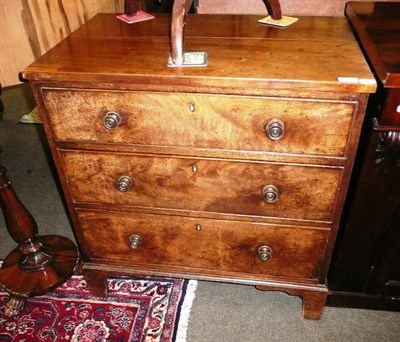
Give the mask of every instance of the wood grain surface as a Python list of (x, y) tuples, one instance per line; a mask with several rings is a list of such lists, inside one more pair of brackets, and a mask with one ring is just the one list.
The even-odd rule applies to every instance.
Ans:
[[(331, 191), (339, 186), (342, 169), (262, 163), (200, 159), (144, 156), (64, 151), (61, 156), (66, 177), (69, 183), (74, 203), (104, 203), (110, 206), (123, 205), (155, 209), (166, 208), (177, 212), (186, 210), (210, 212), (235, 215), (260, 216), (308, 221), (312, 220), (329, 222), (333, 221), (333, 210), (336, 198), (336, 191)], [(263, 188), (271, 184), (278, 188), (280, 198), (274, 203), (266, 203), (263, 199)], [(116, 184), (120, 176), (129, 176), (133, 183), (132, 188), (126, 192), (121, 192), (116, 189)], [(192, 170), (196, 164), (196, 172)]]
[[(207, 51), (208, 67), (190, 68), (171, 68), (167, 66), (170, 44), (168, 15), (156, 15), (155, 19), (129, 26), (106, 14), (99, 14), (24, 71), (31, 81), (85, 263), (84, 273), (91, 289), (97, 294), (105, 294), (104, 278), (112, 272), (187, 277), (206, 280), (236, 282), (283, 290), (302, 296), (305, 301), (305, 317), (316, 318), (322, 313), (326, 295), (326, 277), (369, 92), (376, 91), (375, 81), (345, 19), (300, 17), (298, 22), (284, 30), (258, 25), (256, 16), (220, 15), (188, 15), (185, 42), (186, 51)], [(274, 142), (266, 136), (265, 127), (272, 118), (285, 122), (285, 135)], [(110, 119), (110, 111), (117, 111), (122, 117), (114, 127), (104, 127), (103, 117)], [(264, 245), (273, 250), (268, 261), (260, 260), (258, 249)], [(278, 201), (267, 201), (277, 193)]]
[[(90, 260), (97, 260), (107, 264), (130, 265), (138, 268), (151, 265), (160, 270), (182, 270), (184, 264), (189, 271), (200, 273), (256, 275), (262, 279), (271, 279), (271, 277), (284, 277), (317, 279), (319, 271), (320, 263), (328, 234), (326, 230), (301, 229), (228, 221), (139, 214), (134, 215), (122, 212), (115, 212), (79, 211), (85, 247), (89, 249)], [(258, 247), (268, 245), (272, 250), (271, 259), (266, 261), (259, 260), (257, 254)], [(135, 234), (144, 240), (137, 250), (132, 250), (129, 246), (130, 237)], [(196, 230), (196, 224), (201, 224), (201, 230)]]
[[(324, 156), (345, 157), (346, 146), (356, 104), (351, 102), (303, 100), (267, 97), (254, 97), (188, 94), (98, 91), (88, 90), (60, 90), (51, 89), (43, 91), (47, 106), (48, 116), (52, 123), (55, 139), (59, 141), (67, 141), (132, 145), (153, 146), (158, 148), (169, 147), (183, 147), (195, 149), (230, 150), (260, 152), (259, 159), (267, 159), (268, 152)], [(280, 140), (272, 140), (267, 137), (266, 130), (270, 121), (276, 119), (281, 120), (284, 125), (284, 134)], [(111, 111), (119, 113), (123, 122), (113, 130), (106, 129), (103, 124), (103, 118)]]
[[(209, 25), (217, 19), (209, 15), (187, 15), (186, 51), (206, 51), (208, 55), (208, 66), (204, 68), (168, 68), (167, 64), (170, 47), (169, 32), (165, 31), (160, 34), (159, 26), (168, 27), (170, 20), (169, 15), (157, 15), (155, 20), (145, 21), (128, 27), (109, 14), (99, 14), (82, 30), (63, 41), (25, 70), (24, 75), (31, 80), (50, 78), (54, 81), (61, 81), (106, 82), (127, 83), (154, 86), (170, 86), (169, 90), (175, 91), (217, 87), (216, 91), (226, 93), (230, 89), (248, 93), (267, 92), (273, 89), (282, 88), (294, 90), (300, 88), (320, 93), (321, 91), (340, 92), (370, 92), (375, 90), (376, 84), (356, 42), (350, 33), (350, 29), (343, 18), (327, 20), (332, 26), (328, 34), (320, 33), (318, 21), (306, 17), (299, 19), (299, 23), (287, 28), (285, 34), (278, 28), (267, 27), (257, 24), (257, 17), (229, 16), (229, 26), (226, 21)], [(243, 30), (250, 39), (239, 39)], [(332, 31), (332, 27), (342, 27), (337, 31)], [(99, 35), (99, 26), (103, 28), (100, 32), (108, 32)], [(329, 28), (326, 22), (321, 27)], [(122, 58), (124, 63), (116, 62)], [(291, 32), (295, 32), (291, 39)]]

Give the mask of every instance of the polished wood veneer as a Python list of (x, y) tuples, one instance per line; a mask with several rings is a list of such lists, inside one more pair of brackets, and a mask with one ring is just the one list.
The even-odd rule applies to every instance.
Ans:
[[(121, 265), (129, 265), (133, 263), (142, 268), (149, 268), (186, 274), (206, 273), (236, 277), (240, 274), (259, 279), (269, 280), (281, 276), (293, 278), (309, 278), (311, 282), (317, 283), (319, 267), (329, 231), (314, 229), (285, 227), (228, 220), (213, 220), (201, 218), (118, 212), (111, 216), (103, 211), (95, 211), (79, 210), (78, 214), (81, 220), (84, 240), (92, 259), (110, 265), (116, 261)], [(271, 260), (264, 263), (259, 261), (255, 256), (257, 250), (265, 241), (274, 246)], [(135, 252), (127, 242), (135, 233), (142, 237), (142, 244)], [(110, 231), (114, 241), (113, 245), (109, 243)]]
[(84, 262), (83, 272), (93, 294), (106, 297), (106, 276), (120, 274), (172, 276), (255, 285), (262, 290), (279, 290), (303, 297), (305, 317), (315, 319), (321, 316), (327, 293), (326, 277), (369, 93), (375, 91), (375, 82), (345, 19), (301, 17), (297, 23), (283, 30), (257, 24), (258, 16), (188, 15), (185, 36), (185, 51), (207, 51), (208, 66), (195, 68), (166, 67), (170, 51), (170, 17), (158, 14), (154, 20), (131, 25), (124, 24), (110, 15), (98, 15), (25, 70), (25, 76), (31, 81), (61, 181)]
[(0, 164), (0, 203), (8, 231), (11, 237), (18, 245), (5, 258), (0, 268), (0, 284), (10, 294), (10, 298), (4, 307), (3, 313), (5, 317), (12, 317), (17, 315), (21, 312), (28, 297), (47, 293), (67, 281), (74, 271), (79, 261), (78, 249), (71, 240), (65, 237), (57, 235), (49, 235), (39, 236), (36, 221), (20, 200), (14, 190), (10, 181), (6, 175), (6, 168)]
[[(271, 151), (282, 153), (299, 154), (313, 156), (344, 156), (352, 121), (351, 115), (357, 103), (353, 101), (319, 101), (284, 98), (273, 98), (242, 96), (229, 96), (186, 93), (87, 91), (82, 90), (44, 90), (44, 97), (49, 111), (56, 141), (76, 141), (96, 143), (104, 142), (154, 146), (161, 150), (167, 146), (197, 149), (246, 151), (267, 153)], [(259, 130), (269, 122), (265, 122), (265, 112), (272, 113), (286, 123), (285, 128), (285, 137), (278, 143), (269, 139)], [(120, 113), (123, 124), (110, 133), (103, 128), (103, 119), (110, 108)], [(322, 130), (326, 133), (322, 136), (313, 133)], [(66, 114), (70, 120), (65, 122)], [(305, 120), (308, 126), (302, 126)], [(183, 132), (182, 125), (186, 128)]]
[[(92, 153), (84, 151), (61, 151), (61, 158), (67, 178), (71, 185), (71, 195), (75, 203), (95, 203), (111, 206), (116, 204), (150, 208), (164, 208), (175, 212), (182, 211), (219, 213), (229, 215), (238, 215), (270, 217), (303, 221), (312, 220), (324, 222), (332, 222), (334, 218), (333, 208), (336, 200), (335, 193), (330, 192), (332, 188), (337, 189), (342, 172), (340, 168), (330, 168), (270, 163), (200, 159), (167, 157), (157, 157), (144, 155)], [(273, 203), (265, 203), (263, 196), (262, 189), (269, 184), (274, 184), (279, 192), (279, 200)], [(117, 190), (115, 185), (122, 175), (128, 175), (133, 183), (129, 191), (123, 192)], [(299, 207), (298, 203), (306, 204)]]

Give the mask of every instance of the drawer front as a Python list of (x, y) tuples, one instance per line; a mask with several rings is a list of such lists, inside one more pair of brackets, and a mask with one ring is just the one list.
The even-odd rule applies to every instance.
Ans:
[(341, 175), (341, 169), (335, 168), (300, 166), (259, 162), (247, 162), (203, 159), (177, 158), (75, 151), (62, 151), (61, 158), (74, 202), (104, 203), (115, 205), (127, 205), (140, 207), (173, 209), (244, 215), (324, 221), (332, 221), (337, 190)]
[[(346, 155), (345, 149), (352, 120), (353, 104), (348, 103), (289, 99), (177, 94), (128, 92), (63, 90), (44, 89), (44, 96), (55, 139), (71, 141), (113, 143), (166, 147), (199, 148), (239, 151), (249, 151), (338, 156)], [(117, 127), (106, 129), (103, 120), (109, 112), (117, 112), (120, 116), (120, 123)], [(108, 125), (116, 125), (119, 121), (114, 114), (108, 114)], [(284, 134), (280, 139), (274, 140), (281, 132)]]
[(154, 267), (160, 269), (171, 267), (177, 270), (205, 271), (221, 273), (231, 272), (264, 276), (279, 276), (317, 278), (324, 253), (329, 231), (321, 230), (291, 228), (230, 221), (187, 218), (171, 216), (118, 212), (86, 211), (78, 211), (83, 239), (93, 261), (115, 262), (133, 266)]

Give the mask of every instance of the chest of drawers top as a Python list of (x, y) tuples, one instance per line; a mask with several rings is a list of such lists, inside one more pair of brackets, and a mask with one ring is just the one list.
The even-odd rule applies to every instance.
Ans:
[(291, 26), (284, 29), (257, 24), (258, 16), (206, 15), (188, 15), (185, 32), (185, 51), (205, 51), (208, 55), (208, 66), (195, 68), (168, 68), (167, 63), (170, 50), (170, 16), (158, 14), (155, 19), (130, 25), (118, 20), (114, 14), (98, 14), (92, 19), (36, 61), (24, 71), (24, 76), (31, 81), (60, 81), (92, 83), (93, 87), (109, 87), (111, 83), (133, 88), (139, 84), (141, 90), (186, 91), (259, 95), (273, 94), (283, 89), (289, 93), (305, 91), (310, 93), (317, 92), (372, 92), (375, 88), (374, 79), (344, 18), (304, 17)]

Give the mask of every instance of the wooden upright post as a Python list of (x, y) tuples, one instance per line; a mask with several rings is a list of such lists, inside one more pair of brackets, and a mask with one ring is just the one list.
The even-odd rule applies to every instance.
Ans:
[(17, 196), (11, 185), (10, 181), (6, 176), (6, 169), (0, 164), (0, 202), (9, 234), (19, 245), (11, 251), (5, 259), (0, 270), (0, 283), (11, 295), (11, 299), (6, 305), (4, 314), (9, 317), (19, 314), (22, 309), (27, 297), (46, 293), (65, 282), (72, 274), (78, 261), (78, 251), (73, 241), (64, 237), (56, 235), (39, 236), (36, 222)]

